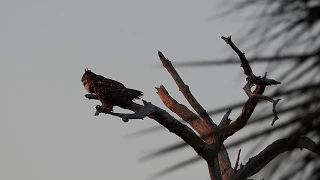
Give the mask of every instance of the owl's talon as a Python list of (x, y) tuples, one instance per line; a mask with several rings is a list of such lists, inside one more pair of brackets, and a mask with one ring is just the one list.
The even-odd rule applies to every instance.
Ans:
[(94, 115), (94, 116), (98, 116), (102, 111), (103, 113), (102, 106), (98, 105), (95, 106), (96, 111)]
[(95, 108), (96, 109), (95, 116), (97, 116), (101, 113), (112, 112), (113, 111), (112, 107), (111, 109), (109, 108), (105, 108), (105, 106), (103, 105), (96, 105)]

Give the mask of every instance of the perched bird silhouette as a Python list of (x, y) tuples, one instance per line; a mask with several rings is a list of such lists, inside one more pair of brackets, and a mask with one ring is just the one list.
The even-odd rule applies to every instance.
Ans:
[(144, 94), (140, 91), (136, 90), (127, 88), (121, 83), (111, 79), (106, 78), (100, 75), (95, 74), (91, 70), (85, 69), (85, 73), (83, 75), (81, 80), (86, 90), (90, 93), (96, 94), (98, 98), (102, 104), (103, 108), (108, 111), (112, 111), (114, 106), (118, 106), (122, 108), (126, 108), (131, 106), (133, 102), (133, 99), (138, 99)]

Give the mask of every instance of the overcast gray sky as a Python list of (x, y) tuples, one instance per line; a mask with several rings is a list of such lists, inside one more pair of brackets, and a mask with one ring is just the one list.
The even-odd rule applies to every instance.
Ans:
[[(147, 117), (144, 121), (134, 120), (124, 124), (120, 119), (107, 115), (94, 116), (96, 101), (84, 99), (85, 91), (80, 80), (86, 67), (97, 73), (124, 83), (128, 87), (138, 89), (144, 92), (144, 99), (165, 108), (155, 91), (154, 87), (163, 84), (174, 98), (186, 104), (186, 102), (166, 70), (160, 66), (160, 62), (157, 56), (157, 50), (161, 50), (165, 56), (174, 62), (225, 57), (233, 53), (219, 37), (232, 35), (236, 41), (240, 26), (244, 22), (236, 22), (220, 20), (212, 21), (207, 20), (217, 8), (213, 0), (197, 1), (188, 0), (162, 1), (138, 0), (132, 1), (102, 0), (57, 0), (53, 1), (43, 0), (1, 0), (0, 5), (0, 65), (1, 69), (0, 134), (0, 180), (58, 180), (144, 179), (169, 166), (195, 156), (195, 152), (190, 147), (146, 162), (140, 162), (139, 159), (148, 153), (181, 140), (166, 130), (136, 138), (128, 138), (130, 134), (158, 124)], [(239, 67), (221, 67), (214, 67), (177, 69), (181, 76), (190, 87), (194, 95), (206, 109), (211, 109), (247, 98), (241, 89), (246, 81)], [(158, 179), (209, 179), (206, 163), (202, 161)], [(233, 165), (237, 149), (230, 152)], [(263, 75), (261, 66), (253, 70)], [(235, 117), (239, 114), (234, 111), (230, 117)], [(214, 117), (217, 123), (220, 117)]]

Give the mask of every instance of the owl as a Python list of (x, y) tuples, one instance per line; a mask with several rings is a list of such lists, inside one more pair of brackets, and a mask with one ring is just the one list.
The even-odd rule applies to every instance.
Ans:
[(100, 75), (95, 74), (91, 70), (85, 69), (85, 71), (81, 79), (82, 82), (84, 87), (89, 93), (96, 94), (101, 103), (105, 110), (110, 111), (112, 111), (114, 106), (118, 106), (122, 108), (125, 108), (130, 107), (133, 102), (134, 99), (138, 99), (144, 94), (140, 91), (136, 90), (127, 88), (121, 83), (111, 79), (106, 78)]

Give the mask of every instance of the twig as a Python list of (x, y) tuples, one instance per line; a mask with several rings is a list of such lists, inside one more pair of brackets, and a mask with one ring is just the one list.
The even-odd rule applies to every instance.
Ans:
[(226, 43), (230, 45), (233, 50), (237, 53), (241, 61), (241, 68), (242, 66), (244, 70), (244, 74), (248, 76), (249, 77), (255, 76), (254, 75), (250, 66), (247, 59), (246, 60), (245, 54), (238, 49), (231, 40), (231, 36), (226, 37), (222, 36), (221, 39), (225, 40)]
[(272, 109), (274, 116), (274, 118), (271, 124), (273, 126), (276, 120), (280, 119), (279, 118), (277, 114), (276, 107), (277, 103), (281, 100), (280, 99), (276, 99), (278, 100), (275, 100), (271, 103), (273, 103), (273, 109)]
[(277, 114), (276, 107), (277, 103), (281, 100), (279, 99), (275, 100), (267, 96), (266, 96), (259, 94), (254, 94), (251, 92), (251, 88), (254, 84), (249, 81), (248, 81), (246, 85), (245, 85), (243, 89), (248, 96), (249, 98), (253, 98), (262, 99), (266, 100), (272, 103), (273, 103), (273, 109), (272, 109), (274, 116), (274, 118), (271, 124), (273, 126), (275, 121), (279, 119)]
[(234, 168), (234, 174), (237, 170), (240, 157), (241, 149), (239, 149), (238, 154)]
[[(272, 98), (268, 98), (262, 95), (267, 85), (279, 84), (281, 82), (275, 81), (276, 80), (266, 78), (266, 74), (262, 77), (254, 75), (248, 61), (245, 56), (243, 52), (241, 52), (231, 40), (231, 36), (227, 37), (227, 38), (222, 36), (221, 38), (228, 44), (230, 45), (233, 50), (237, 53), (240, 59), (242, 68), (243, 68), (244, 72), (247, 77), (246, 79), (247, 83), (243, 89), (244, 89), (249, 98), (245, 104), (242, 110), (242, 112), (235, 121), (231, 122), (229, 125), (224, 127), (220, 130), (219, 135), (224, 139), (226, 139), (241, 129), (246, 125), (254, 110), (258, 102), (259, 98), (266, 99), (270, 100)], [(274, 104), (274, 108), (273, 112), (275, 113), (275, 117), (277, 117), (276, 115), (275, 106), (279, 100), (275, 101), (272, 100)], [(256, 86), (255, 90), (251, 93), (251, 87), (255, 86), (254, 85)]]
[(221, 127), (223, 127), (230, 124), (231, 122), (230, 118), (229, 120), (229, 115), (231, 114), (232, 108), (230, 108), (225, 114), (222, 119), (218, 126)]

